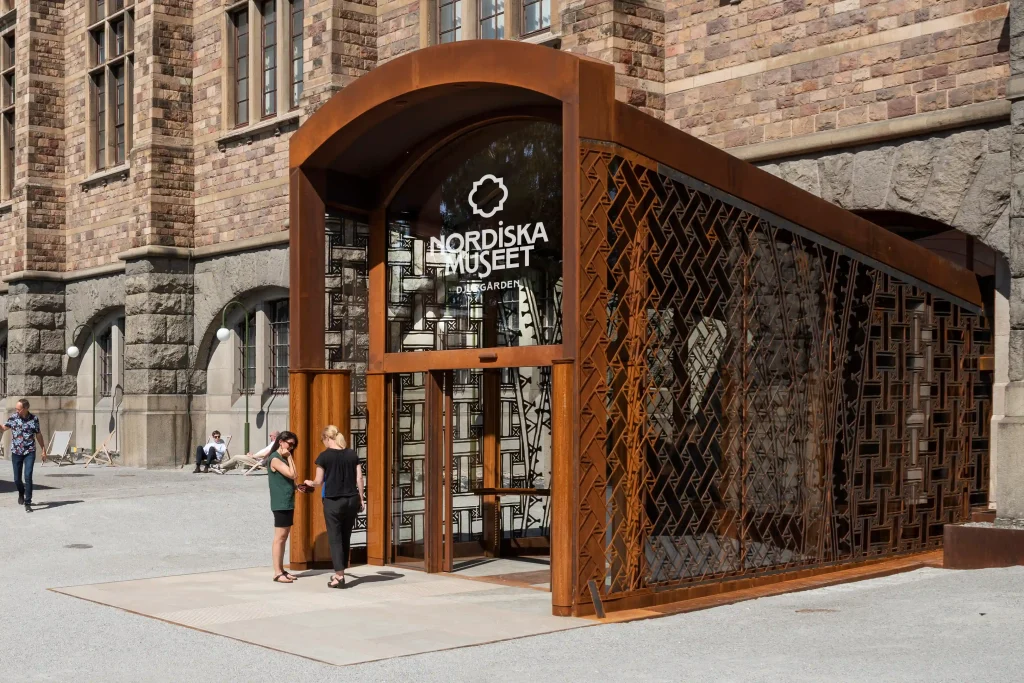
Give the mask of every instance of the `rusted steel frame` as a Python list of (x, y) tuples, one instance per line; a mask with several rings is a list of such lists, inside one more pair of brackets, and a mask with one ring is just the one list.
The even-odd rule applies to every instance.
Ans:
[(444, 564), (443, 560), (442, 529), (444, 498), (444, 446), (443, 417), (442, 412), (444, 407), (443, 384), (443, 371), (424, 372), (424, 444), (425, 448), (424, 469), (425, 512), (424, 517), (424, 555), (426, 572), (434, 573), (442, 571)]
[(367, 555), (369, 564), (378, 566), (386, 563), (389, 555), (390, 526), (389, 521), (391, 469), (387, 433), (389, 405), (387, 376), (381, 373), (368, 373), (366, 378), (368, 419), (367, 430)]
[(467, 41), (419, 50), (382, 65), (363, 78), (357, 80), (333, 97), (306, 120), (290, 139), (290, 168), (302, 166), (326, 167), (355, 140), (365, 136), (399, 107), (406, 107), (433, 100), (441, 101), (463, 90), (486, 85), (503, 85), (543, 95), (557, 101), (574, 101), (580, 94), (579, 82), (581, 69), (604, 69), (613, 81), (613, 71), (610, 66), (547, 48), (504, 41)]
[[(289, 430), (296, 434), (301, 448), (305, 450), (309, 447), (310, 401), (310, 389), (315, 371), (291, 370), (289, 374)], [(297, 500), (295, 515), (289, 547), (289, 567), (300, 571), (309, 568), (312, 558), (312, 548), (309, 536), (309, 516), (306, 504)]]
[(384, 371), (388, 373), (399, 373), (422, 372), (440, 368), (451, 369), (480, 369), (515, 367), (534, 367), (551, 365), (553, 361), (563, 357), (563, 345), (545, 345), (541, 346), (504, 347), (485, 349), (470, 349), (439, 351), (426, 351), (402, 353), (385, 353), (382, 365)]
[[(608, 216), (605, 201), (608, 165), (598, 156), (581, 149), (575, 162), (579, 167), (580, 190), (577, 196), (580, 240), (571, 247), (576, 255), (579, 298), (576, 351), (577, 406), (574, 412), (578, 420), (577, 433), (574, 438), (577, 445), (574, 541), (576, 564), (574, 573), (573, 612), (578, 613), (590, 600), (588, 583), (592, 579), (604, 586), (606, 560), (605, 537), (607, 512), (606, 493), (606, 451), (608, 435), (608, 415), (606, 403), (608, 387), (608, 246), (607, 237)], [(594, 163), (593, 169), (582, 164)]]
[(575, 397), (571, 389), (573, 378), (573, 360), (561, 360), (555, 362), (552, 371), (552, 441), (551, 522), (551, 575), (552, 613), (557, 616), (568, 616), (572, 612), (576, 558), (573, 551), (573, 530), (576, 520), (574, 512), (574, 494), (575, 486), (573, 461), (574, 411)]
[(443, 484), (442, 482), (443, 523), (443, 571), (449, 572), (453, 571), (455, 548), (453, 536), (453, 495), (454, 421), (454, 412), (453, 389), (454, 373), (450, 370), (439, 373), (443, 380), (443, 408), (444, 412), (443, 437)]
[(290, 247), (289, 252), (291, 325), (295, 335), (291, 344), (290, 367), (293, 371), (302, 368), (324, 369), (325, 365), (324, 330), (325, 326), (325, 282), (323, 265), (325, 261), (325, 234), (324, 173), (314, 170), (292, 169), (290, 176)]
[(974, 274), (914, 243), (782, 180), (709, 144), (697, 139), (622, 102), (615, 101), (614, 119), (605, 137), (597, 139), (617, 144), (760, 208), (860, 254), (865, 258), (887, 266), (914, 279), (937, 288), (976, 307), (984, 306)]

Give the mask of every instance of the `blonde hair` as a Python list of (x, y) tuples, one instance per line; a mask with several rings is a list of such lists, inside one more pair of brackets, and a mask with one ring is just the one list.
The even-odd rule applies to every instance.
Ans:
[(345, 438), (337, 427), (333, 425), (329, 425), (322, 430), (322, 439), (334, 440), (343, 450), (348, 446)]

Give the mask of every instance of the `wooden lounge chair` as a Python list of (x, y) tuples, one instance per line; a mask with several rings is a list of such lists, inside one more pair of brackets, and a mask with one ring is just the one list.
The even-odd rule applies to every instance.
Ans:
[(107, 466), (116, 466), (113, 462), (113, 457), (108, 449), (108, 445), (113, 437), (115, 432), (111, 431), (103, 442), (95, 452), (91, 454), (89, 458), (84, 462), (84, 467), (88, 467), (90, 463), (96, 462), (98, 465), (101, 461), (100, 458), (105, 458)]

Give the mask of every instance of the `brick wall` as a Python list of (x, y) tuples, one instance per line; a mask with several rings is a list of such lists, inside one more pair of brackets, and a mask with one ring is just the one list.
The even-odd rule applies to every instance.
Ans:
[(665, 118), (665, 2), (654, 0), (571, 0), (563, 5), (561, 22), (562, 32), (562, 49), (600, 59), (614, 65), (616, 74), (616, 99), (629, 103), (658, 118)]
[(666, 13), (666, 120), (719, 146), (730, 147), (786, 138), (996, 99), (1004, 95), (1008, 68), (1006, 3), (993, 0), (843, 0), (839, 3), (820, 0), (744, 0), (736, 5), (722, 5), (716, 0), (686, 0), (670, 3)]

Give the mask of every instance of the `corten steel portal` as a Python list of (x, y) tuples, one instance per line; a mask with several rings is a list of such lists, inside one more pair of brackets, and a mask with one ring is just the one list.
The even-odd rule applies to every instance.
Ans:
[[(550, 538), (552, 602), (555, 614), (592, 614), (597, 596), (605, 610), (641, 607), (936, 547), (944, 524), (965, 521), (971, 507), (987, 502), (990, 379), (979, 368), (979, 357), (991, 353), (992, 335), (977, 277), (918, 246), (615, 100), (613, 66), (552, 49), (505, 41), (472, 41), (422, 49), (387, 63), (345, 88), (309, 118), (291, 139), (292, 428), (300, 435), (299, 470), (308, 477), (322, 425), (356, 416), (366, 457), (368, 509), (364, 552), (372, 565), (393, 561), (391, 458), (395, 373), (425, 373), (427, 415), (443, 410), (443, 371), (543, 367), (550, 382)], [(546, 343), (397, 353), (388, 344), (387, 215), (397, 192), (426, 160), (484, 125), (513, 120), (546, 121), (561, 127), (561, 332)], [(453, 532), (440, 516), (446, 468), (431, 456), (448, 437), (432, 426), (425, 435), (426, 570), (450, 568), (451, 554), (438, 545)], [(300, 495), (291, 558), (300, 567), (325, 559), (317, 500)], [(344, 245), (363, 249), (352, 271), (367, 284), (361, 309), (345, 280)], [(346, 305), (365, 321), (346, 331), (334, 313)], [(360, 410), (338, 397), (362, 395)], [(328, 367), (354, 367), (353, 374), (326, 371)]]

